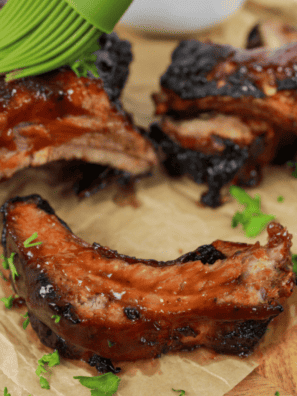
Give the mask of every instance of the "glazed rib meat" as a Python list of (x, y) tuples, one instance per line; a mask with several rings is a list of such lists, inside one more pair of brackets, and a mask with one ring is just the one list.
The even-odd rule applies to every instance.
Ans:
[[(207, 182), (209, 190), (201, 196), (201, 202), (207, 206), (216, 207), (222, 203), (221, 190), (223, 186), (232, 182), (244, 186), (255, 186), (261, 179), (261, 168), (272, 161), (281, 145), (288, 144), (292, 137), (297, 119), (296, 101), (297, 73), (295, 63), (297, 47), (292, 43), (279, 49), (264, 48), (249, 50), (235, 49), (230, 46), (199, 42), (195, 40), (182, 41), (172, 54), (172, 62), (161, 79), (161, 92), (153, 95), (156, 106), (156, 114), (163, 116), (159, 123), (151, 128), (151, 137), (165, 154), (164, 164), (171, 174), (190, 174), (197, 183)], [(267, 39), (269, 31), (275, 25), (266, 23), (261, 26), (261, 37), (259, 37), (260, 26), (249, 35), (249, 46), (255, 46), (261, 44), (272, 45)], [(276, 35), (283, 29), (277, 24)], [(212, 166), (213, 156), (216, 156), (216, 166)], [(283, 32), (280, 42), (287, 38)], [(160, 129), (164, 134), (156, 132), (156, 128)], [(287, 40), (292, 40), (293, 31)], [(229, 158), (225, 155), (232, 150)], [(231, 147), (228, 152), (227, 146)]]
[(20, 169), (30, 166), (39, 166), (51, 161), (77, 159), (92, 163), (112, 167), (136, 175), (147, 173), (156, 162), (156, 157), (151, 144), (141, 133), (121, 107), (119, 96), (127, 78), (128, 72), (128, 66), (132, 57), (129, 43), (118, 39), (116, 35), (102, 35), (99, 41), (101, 49), (96, 52), (97, 58), (96, 64), (102, 79), (96, 79), (91, 76), (78, 78), (71, 69), (64, 68), (39, 76), (26, 78), (9, 83), (5, 83), (4, 78), (0, 78), (0, 178), (9, 178)]
[[(248, 356), (263, 335), (270, 320), (283, 311), (282, 305), (293, 292), (295, 277), (292, 268), (290, 249), (292, 236), (280, 224), (272, 223), (268, 226), (268, 241), (267, 245), (225, 242), (218, 240), (209, 245), (205, 245), (174, 260), (166, 262), (139, 259), (124, 255), (95, 243), (91, 245), (74, 235), (65, 223), (55, 215), (53, 209), (38, 195), (10, 199), (3, 206), (4, 226), (2, 241), (6, 258), (15, 252), (14, 261), (18, 274), (14, 282), (16, 294), (25, 299), (31, 324), (43, 343), (58, 350), (63, 356), (83, 359), (103, 370), (99, 362), (143, 359), (156, 357), (165, 352), (192, 349), (202, 345), (224, 353)], [(37, 231), (41, 245), (25, 248), (24, 241)], [(62, 316), (57, 324), (51, 317), (55, 314)]]
[(293, 130), (297, 119), (296, 91), (297, 83), (297, 46), (295, 42), (278, 49), (258, 49), (248, 50), (236, 49), (231, 46), (205, 43), (194, 40), (189, 40), (181, 43), (174, 52), (172, 58), (172, 63), (161, 79), (162, 90), (160, 94), (155, 95), (156, 109), (156, 114), (166, 114), (171, 113), (196, 115), (206, 111), (216, 111), (222, 113), (263, 120), (281, 129)]

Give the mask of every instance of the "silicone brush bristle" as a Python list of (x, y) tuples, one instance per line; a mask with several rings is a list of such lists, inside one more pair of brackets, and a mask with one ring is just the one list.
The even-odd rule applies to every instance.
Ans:
[(102, 32), (86, 20), (63, 0), (52, 0), (48, 2), (37, 0), (9, 0), (0, 13), (0, 73), (7, 73), (5, 80), (9, 81), (20, 78), (40, 74), (74, 62), (96, 46), (98, 38)]

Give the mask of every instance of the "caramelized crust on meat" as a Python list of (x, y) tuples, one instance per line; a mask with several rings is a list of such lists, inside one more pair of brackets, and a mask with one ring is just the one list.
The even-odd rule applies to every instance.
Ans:
[[(4, 216), (4, 229), (2, 239), (6, 257), (15, 252), (14, 261), (18, 274), (13, 285), (18, 295), (25, 299), (32, 325), (41, 339), (46, 345), (59, 349), (62, 355), (92, 361), (92, 357), (99, 356), (116, 361), (155, 357), (169, 350), (191, 349), (203, 345), (224, 353), (249, 354), (263, 335), (270, 320), (282, 311), (282, 304), (293, 292), (295, 277), (293, 272), (290, 250), (292, 237), (285, 228), (274, 222), (268, 226), (269, 241), (265, 246), (218, 241), (203, 246), (175, 260), (167, 262), (139, 259), (123, 255), (97, 244), (90, 245), (73, 234), (63, 221), (56, 217), (52, 208), (37, 195), (7, 201), (1, 210)], [(37, 231), (41, 245), (25, 248), (24, 241)], [(51, 318), (53, 314), (61, 315), (59, 324)]]
[(202, 43), (195, 40), (183, 41), (173, 53), (172, 63), (161, 79), (162, 92), (154, 95), (157, 114), (176, 113), (180, 115), (196, 115), (206, 111), (215, 111), (225, 114), (231, 114), (243, 117), (260, 119), (268, 122), (281, 129), (294, 130), (297, 119), (296, 93), (297, 83), (297, 44), (293, 43), (278, 49), (265, 49), (243, 50), (224, 45)]
[(10, 177), (17, 171), (28, 166), (37, 166), (60, 159), (80, 159), (102, 165), (108, 165), (135, 174), (146, 172), (156, 163), (156, 158), (151, 145), (133, 125), (129, 117), (112, 103), (104, 89), (102, 79), (78, 78), (70, 69), (61, 69), (38, 77), (27, 78), (10, 83), (5, 83), (3, 77), (0, 82), (0, 178)]

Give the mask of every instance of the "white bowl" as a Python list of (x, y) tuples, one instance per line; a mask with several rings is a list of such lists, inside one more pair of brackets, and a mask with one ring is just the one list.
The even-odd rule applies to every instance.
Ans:
[(174, 34), (179, 33), (185, 33), (209, 27), (217, 23), (221, 22), (227, 17), (237, 10), (245, 0), (153, 0), (134, 0), (131, 5), (122, 18), (121, 22), (128, 26), (147, 31), (158, 33)]

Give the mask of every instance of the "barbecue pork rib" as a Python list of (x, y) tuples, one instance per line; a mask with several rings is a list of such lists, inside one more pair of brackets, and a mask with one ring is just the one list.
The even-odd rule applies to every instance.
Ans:
[(119, 97), (128, 75), (128, 67), (132, 57), (129, 43), (120, 39), (114, 34), (108, 35), (104, 34), (99, 38), (100, 50), (96, 51), (97, 59), (95, 63), (101, 78), (97, 79), (91, 76), (78, 78), (72, 70), (65, 67), (52, 72), (7, 83), (0, 76), (0, 178), (9, 178), (20, 169), (30, 166), (39, 166), (51, 161), (77, 159), (114, 168), (135, 175), (147, 173), (157, 161), (152, 145), (138, 128), (134, 126), (130, 116), (123, 111)]
[[(172, 62), (161, 79), (161, 92), (153, 95), (156, 106), (156, 114), (163, 116), (158, 126), (168, 138), (161, 139), (161, 135), (155, 132), (156, 125), (151, 131), (152, 139), (160, 146), (165, 154), (165, 165), (171, 173), (181, 174), (188, 173), (198, 182), (207, 182), (210, 190), (200, 198), (203, 204), (213, 207), (219, 206), (222, 202), (220, 191), (223, 186), (231, 182), (244, 186), (252, 186), (258, 184), (261, 179), (261, 168), (272, 160), (280, 146), (288, 143), (295, 130), (297, 119), (296, 93), (297, 81), (297, 45), (293, 43), (279, 49), (264, 48), (249, 50), (236, 49), (230, 46), (199, 42), (195, 40), (182, 41), (172, 54)], [(272, 29), (271, 24), (263, 24), (259, 37), (260, 27), (250, 33), (248, 45), (253, 46), (261, 44), (272, 45), (267, 39), (268, 31)], [(229, 142), (229, 146), (233, 144), (232, 154), (228, 161), (222, 139)], [(204, 158), (195, 171), (194, 151)], [(221, 165), (214, 167), (209, 161), (209, 154), (218, 156), (215, 162)], [(292, 40), (293, 31), (288, 37), (282, 32), (281, 41)], [(277, 26), (277, 33), (283, 31), (285, 27)], [(175, 143), (174, 154), (171, 147)]]
[[(284, 301), (292, 294), (295, 283), (290, 251), (292, 236), (280, 224), (272, 223), (267, 228), (269, 237), (267, 245), (225, 242), (218, 240), (209, 245), (205, 245), (172, 261), (162, 262), (126, 256), (95, 243), (91, 245), (74, 235), (64, 222), (56, 216), (49, 204), (37, 195), (17, 197), (6, 202), (1, 209), (4, 219), (2, 241), (6, 258), (15, 253), (14, 262), (18, 275), (13, 283), (16, 293), (26, 301), (32, 327), (45, 345), (58, 349), (62, 356), (82, 359), (102, 370), (99, 362), (119, 361), (152, 358), (169, 351), (188, 350), (201, 346), (212, 348), (220, 353), (248, 355), (263, 336), (270, 320), (282, 312)], [(34, 232), (38, 232), (38, 241), (42, 241), (41, 245), (25, 248), (24, 243)], [(58, 324), (52, 318), (53, 314), (62, 316)]]

